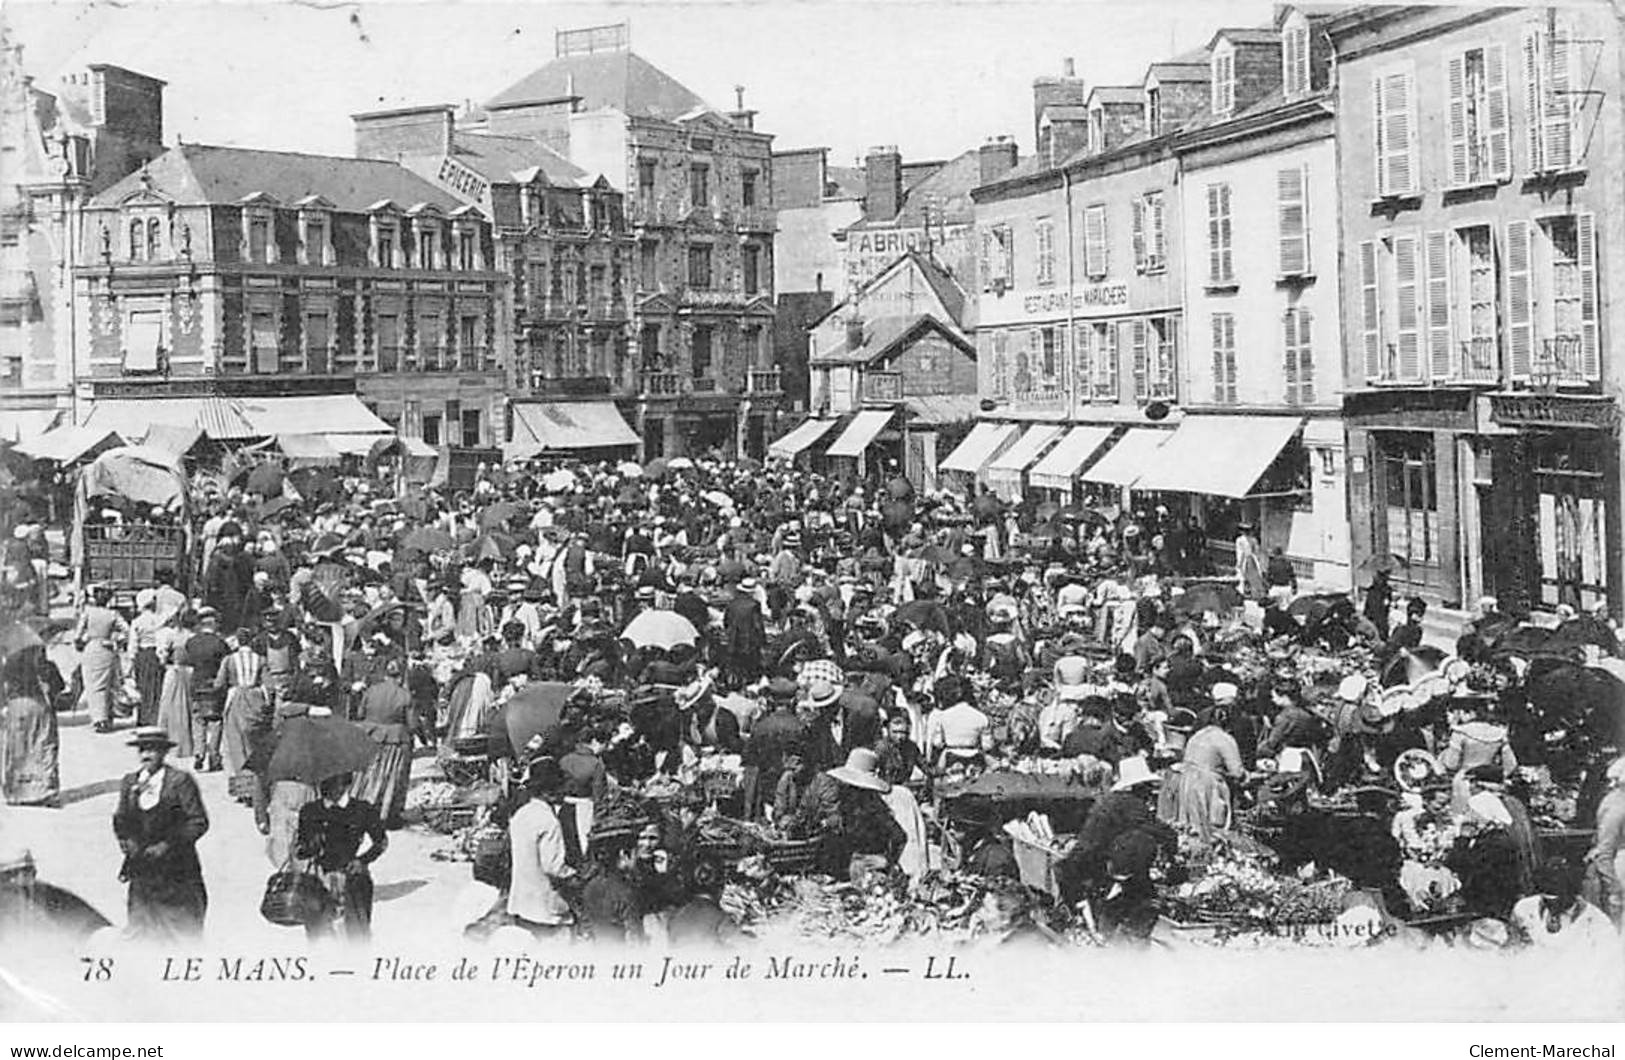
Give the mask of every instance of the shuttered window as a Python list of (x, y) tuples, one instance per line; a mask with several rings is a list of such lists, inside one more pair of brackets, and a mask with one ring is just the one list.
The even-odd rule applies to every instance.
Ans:
[(1301, 21), (1301, 16), (1296, 16), (1284, 29), (1282, 40), (1283, 50), (1283, 83), (1286, 97), (1290, 99), (1303, 95), (1310, 90), (1310, 43), (1308, 25)]
[(1094, 326), (1095, 337), (1094, 354), (1094, 396), (1100, 399), (1114, 402), (1118, 399), (1119, 383), (1119, 339), (1120, 325), (1116, 323), (1107, 323)]
[(1384, 361), (1382, 345), (1381, 310), (1377, 244), (1373, 240), (1360, 243), (1358, 256), (1361, 294), (1361, 330), (1366, 380), (1382, 379)]
[(1450, 140), (1450, 184), (1461, 187), (1509, 177), (1511, 173), (1509, 115), (1505, 48), (1501, 45), (1492, 45), (1449, 56), (1446, 61), (1446, 86), (1448, 97), (1448, 129)]
[(1410, 196), (1419, 191), (1415, 162), (1416, 124), (1414, 78), (1409, 68), (1381, 74), (1373, 79), (1376, 185), (1378, 197)]
[(1147, 194), (1145, 201), (1146, 245), (1146, 257), (1145, 272), (1161, 272), (1166, 266), (1166, 246), (1165, 203), (1163, 193), (1159, 191)]
[(1131, 199), (1132, 241), (1134, 264), (1137, 272), (1144, 273), (1147, 267), (1146, 223), (1146, 205), (1144, 200), (1140, 198)]
[(1533, 325), (1533, 299), (1530, 222), (1522, 219), (1508, 222), (1506, 264), (1507, 296), (1508, 364), (1510, 377), (1516, 381), (1528, 381), (1533, 361), (1534, 334)]
[(1071, 383), (1072, 392), (1081, 400), (1088, 400), (1092, 395), (1094, 375), (1092, 349), (1094, 330), (1092, 326), (1087, 324), (1076, 324), (1073, 330), (1073, 373)]
[(1231, 202), (1231, 186), (1226, 183), (1207, 185), (1208, 233), (1210, 264), (1209, 283), (1215, 285), (1232, 284), (1234, 277), (1232, 243)]
[(280, 370), (278, 337), (274, 314), (268, 313), (253, 313), (251, 317), (250, 337), (251, 341), (253, 370), (258, 373), (276, 373)]
[(1525, 92), (1525, 112), (1530, 170), (1535, 173), (1556, 172), (1574, 168), (1580, 164), (1577, 126), (1583, 97), (1575, 89), (1585, 87), (1576, 83), (1578, 49), (1564, 28), (1552, 34), (1544, 24), (1526, 28), (1521, 45)]
[(1450, 274), (1450, 249), (1449, 232), (1433, 231), (1426, 234), (1424, 248), (1426, 277), (1428, 365), (1431, 377), (1436, 380), (1450, 378), (1453, 373), (1454, 339), (1452, 317), (1452, 286)]
[(1310, 271), (1307, 188), (1307, 173), (1305, 167), (1293, 167), (1277, 171), (1277, 202), (1279, 263), (1280, 275), (1284, 277), (1306, 276)]
[(1092, 204), (1084, 210), (1084, 264), (1086, 276), (1095, 280), (1104, 279), (1108, 273), (1107, 210), (1105, 204)]
[(1213, 399), (1216, 404), (1233, 404), (1237, 402), (1237, 390), (1235, 340), (1235, 319), (1232, 313), (1214, 313), (1211, 318), (1212, 367), (1214, 384)]
[(1052, 218), (1045, 217), (1037, 220), (1034, 226), (1035, 252), (1035, 281), (1038, 286), (1049, 286), (1054, 284), (1055, 249), (1054, 244), (1054, 223)]
[(1134, 394), (1137, 401), (1146, 401), (1150, 395), (1150, 374), (1151, 370), (1148, 327), (1146, 321), (1142, 319), (1129, 322), (1132, 359)]
[(1283, 319), (1283, 363), (1286, 386), (1285, 399), (1289, 405), (1309, 405), (1315, 401), (1314, 368), (1312, 349), (1312, 314), (1302, 307), (1291, 307), (1285, 313)]
[(1396, 338), (1395, 365), (1396, 379), (1408, 382), (1421, 380), (1421, 353), (1418, 242), (1414, 235), (1400, 235), (1393, 239), (1393, 256), (1396, 304), (1395, 329)]

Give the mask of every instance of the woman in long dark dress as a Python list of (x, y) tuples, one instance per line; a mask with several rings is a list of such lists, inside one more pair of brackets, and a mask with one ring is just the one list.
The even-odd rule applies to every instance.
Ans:
[(192, 775), (164, 764), (173, 743), (160, 727), (145, 727), (138, 729), (130, 743), (140, 754), (141, 768), (123, 777), (112, 827), (125, 857), (119, 878), (128, 883), (128, 934), (139, 939), (176, 939), (201, 935), (207, 907), (207, 895), (195, 844), (209, 829), (209, 819)]

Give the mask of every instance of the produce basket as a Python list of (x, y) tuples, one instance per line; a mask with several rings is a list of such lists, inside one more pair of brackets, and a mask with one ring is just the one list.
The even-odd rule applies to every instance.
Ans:
[(1065, 845), (1058, 836), (1056, 845), (1046, 845), (1033, 842), (1022, 836), (1012, 834), (1013, 853), (1022, 885), (1048, 894), (1059, 900), (1060, 890), (1055, 868), (1065, 855)]

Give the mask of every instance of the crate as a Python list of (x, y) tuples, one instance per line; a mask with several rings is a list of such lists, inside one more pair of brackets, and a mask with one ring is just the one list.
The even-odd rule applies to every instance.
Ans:
[(1019, 836), (1011, 835), (1013, 850), (1021, 882), (1028, 887), (1048, 894), (1058, 900), (1060, 896), (1060, 889), (1055, 868), (1065, 855), (1065, 848), (1060, 845), (1049, 846), (1031, 842)]

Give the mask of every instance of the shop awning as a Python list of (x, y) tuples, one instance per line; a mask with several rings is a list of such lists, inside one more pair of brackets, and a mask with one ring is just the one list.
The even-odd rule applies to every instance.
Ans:
[(987, 422), (981, 422), (976, 425), (959, 445), (939, 465), (939, 471), (952, 471), (976, 474), (1018, 430), (1015, 424)]
[(841, 435), (826, 451), (827, 456), (859, 457), (886, 427), (892, 418), (893, 409), (867, 410), (857, 413)]
[(612, 401), (570, 402), (519, 403), (513, 404), (514, 416), (513, 438), (504, 448), (506, 456), (510, 445), (515, 455), (510, 459), (520, 459), (546, 451), (562, 451), (639, 445), (639, 438), (627, 424)]
[(8, 441), (15, 442), (40, 436), (55, 426), (62, 416), (62, 410), (51, 408), (42, 409), (22, 409), (0, 410), (0, 441)]
[(1061, 490), (1070, 489), (1072, 480), (1080, 468), (1109, 438), (1112, 428), (1102, 426), (1079, 426), (1071, 429), (1029, 472), (1029, 482), (1036, 487)]
[(118, 432), (100, 427), (63, 425), (36, 437), (23, 440), (16, 447), (17, 452), (35, 459), (53, 461), (62, 464), (70, 464), (108, 449), (125, 445), (124, 439)]
[(1303, 425), (1301, 417), (1209, 415), (1188, 417), (1177, 427), (1168, 443), (1160, 448), (1133, 487), (1137, 489), (1204, 494), (1234, 498), (1247, 497), (1264, 472)]
[(391, 427), (374, 414), (353, 394), (322, 395), (240, 399), (240, 408), (257, 433), (266, 436), (317, 432), (325, 434), (391, 434)]
[(769, 456), (790, 460), (808, 448), (829, 432), (838, 422), (833, 419), (808, 419), (782, 437), (770, 444), (768, 450)]
[(411, 437), (400, 437), (400, 444), (403, 452), (406, 456), (418, 459), (436, 458), (439, 454), (437, 449), (419, 438)]
[(1062, 433), (1063, 427), (1053, 424), (1035, 424), (988, 465), (987, 472), (989, 481), (1017, 481), (1028, 466), (1037, 460), (1042, 451)]
[(348, 433), (344, 434), (328, 433), (323, 435), (327, 443), (341, 455), (351, 455), (369, 458), (379, 455), (389, 446), (397, 441), (396, 435), (389, 433)]
[(329, 443), (324, 435), (311, 433), (277, 435), (277, 446), (294, 466), (338, 465), (341, 454)]
[(1148, 429), (1130, 429), (1088, 470), (1080, 476), (1083, 481), (1116, 486), (1133, 486), (1148, 468), (1159, 450), (1172, 435), (1171, 431)]
[(277, 430), (263, 430), (251, 422), (238, 401), (218, 396), (203, 397), (110, 399), (96, 399), (85, 422), (89, 426), (116, 431), (126, 438), (145, 437), (151, 427), (158, 424), (198, 428), (209, 438), (217, 440), (234, 440), (310, 430), (311, 423), (294, 421), (292, 426)]
[(184, 456), (204, 437), (204, 433), (197, 427), (172, 424), (154, 424), (148, 431), (142, 441), (143, 445), (169, 454), (177, 458)]

